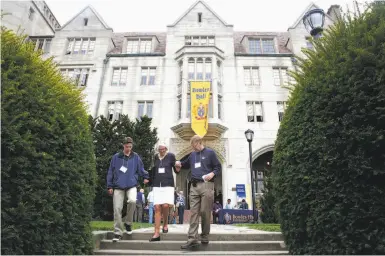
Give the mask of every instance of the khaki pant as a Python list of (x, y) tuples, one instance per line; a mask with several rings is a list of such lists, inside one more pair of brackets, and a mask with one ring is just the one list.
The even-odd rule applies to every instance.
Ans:
[(199, 182), (195, 188), (192, 184), (190, 191), (190, 209), (191, 213), (189, 230), (188, 233), (188, 241), (195, 241), (198, 239), (199, 215), (201, 215), (201, 222), (202, 230), (201, 237), (207, 239), (210, 232), (210, 226), (212, 210), (214, 199), (214, 182)]
[(123, 231), (122, 230), (123, 223), (122, 222), (122, 212), (125, 196), (127, 196), (127, 211), (125, 219), (125, 224), (130, 225), (132, 224), (133, 220), (134, 211), (136, 207), (136, 203), (137, 189), (138, 188), (134, 187), (127, 190), (114, 189), (113, 197), (114, 219), (114, 233), (117, 235), (122, 235)]

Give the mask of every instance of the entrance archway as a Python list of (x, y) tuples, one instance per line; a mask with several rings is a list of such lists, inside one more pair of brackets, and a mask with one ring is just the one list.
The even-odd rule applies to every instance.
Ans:
[[(186, 210), (189, 210), (190, 195), (191, 181), (190, 183), (191, 175), (191, 169), (183, 169), (183, 167), (177, 176), (176, 174), (176, 187), (177, 191), (182, 191), (185, 196), (186, 202)], [(223, 206), (222, 197), (222, 174), (215, 178), (214, 185), (215, 199), (219, 198), (218, 199)], [(183, 161), (185, 160), (189, 157), (190, 153), (186, 155), (179, 161)]]
[(257, 184), (258, 184), (256, 193), (261, 194), (259, 193), (263, 193), (264, 187), (264, 178), (267, 174), (271, 172), (271, 168), (273, 159), (273, 150), (269, 150), (271, 151), (266, 151), (255, 158), (255, 159), (252, 164), (252, 168), (256, 175), (255, 174)]

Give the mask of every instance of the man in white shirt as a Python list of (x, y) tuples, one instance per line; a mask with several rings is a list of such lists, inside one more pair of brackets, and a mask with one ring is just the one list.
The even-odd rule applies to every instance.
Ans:
[(154, 207), (154, 198), (153, 191), (151, 190), (148, 195), (147, 198), (148, 203), (149, 203), (148, 207), (149, 213), (149, 224), (152, 224), (153, 223)]
[(231, 199), (227, 199), (227, 202), (224, 209), (233, 209), (233, 207), (231, 205)]

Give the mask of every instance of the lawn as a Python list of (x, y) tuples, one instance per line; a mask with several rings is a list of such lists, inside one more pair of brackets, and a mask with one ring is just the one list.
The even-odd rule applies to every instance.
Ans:
[[(100, 230), (112, 231), (114, 230), (113, 225), (113, 221), (91, 221), (91, 227), (93, 231), (102, 231)], [(144, 228), (153, 227), (153, 224), (145, 223), (133, 223), (132, 227), (133, 231), (135, 229), (139, 229)]]
[(235, 224), (236, 226), (240, 226), (249, 228), (254, 229), (265, 231), (280, 232), (281, 232), (280, 225), (281, 224)]

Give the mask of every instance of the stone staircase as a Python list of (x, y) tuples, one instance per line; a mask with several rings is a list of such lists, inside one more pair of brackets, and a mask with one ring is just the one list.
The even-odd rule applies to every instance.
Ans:
[(107, 232), (95, 234), (100, 239), (96, 239), (96, 248), (94, 252), (97, 255), (182, 255), (186, 254), (197, 255), (280, 255), (287, 254), (281, 233), (277, 232), (266, 232), (233, 226), (217, 225), (212, 225), (212, 231), (210, 235), (210, 243), (207, 245), (202, 245), (190, 251), (181, 250), (180, 246), (186, 242), (188, 225), (169, 225), (169, 233), (165, 234), (161, 234), (161, 242), (150, 242), (148, 241), (152, 234), (153, 229), (147, 229), (135, 230), (132, 235), (124, 234), (123, 240), (116, 242), (112, 242), (113, 232)]

